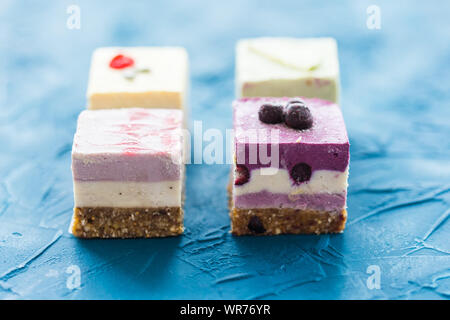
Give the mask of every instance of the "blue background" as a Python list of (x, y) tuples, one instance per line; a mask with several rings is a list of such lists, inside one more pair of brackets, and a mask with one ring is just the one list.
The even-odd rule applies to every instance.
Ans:
[[(172, 299), (181, 298), (368, 299), (405, 298), (446, 299), (450, 297), (450, 243), (449, 239), (450, 167), (450, 90), (450, 1), (184, 1), (17, 1), (1, 0), (0, 9), (0, 298), (124, 299), (129, 298)], [(91, 53), (98, 46), (179, 45), (187, 47), (191, 64), (190, 120), (202, 120), (204, 128), (231, 128), (231, 102), (234, 96), (234, 45), (240, 37), (267, 36), (333, 36), (338, 40), (342, 83), (342, 106), (351, 143), (351, 164), (348, 201), (349, 224), (343, 234), (315, 236), (233, 237), (229, 233), (226, 189), (229, 165), (191, 165), (187, 167), (186, 233), (178, 238), (142, 240), (81, 241), (67, 233), (73, 205), (70, 154), (77, 116), (86, 104), (85, 95)], [(66, 29), (66, 7), (75, 3), (81, 7), (81, 30)], [(366, 7), (375, 3), (381, 8), (381, 30), (369, 30), (366, 26)], [(377, 265), (381, 272), (381, 290), (367, 288), (367, 267)], [(70, 290), (71, 275), (65, 271), (73, 264), (81, 269), (81, 286)]]

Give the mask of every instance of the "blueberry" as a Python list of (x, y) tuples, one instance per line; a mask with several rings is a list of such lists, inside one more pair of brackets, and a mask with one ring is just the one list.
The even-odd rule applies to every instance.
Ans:
[(291, 169), (290, 174), (291, 177), (297, 185), (301, 183), (309, 180), (311, 176), (311, 168), (308, 164), (304, 163), (298, 163)]
[(313, 124), (313, 118), (309, 108), (305, 105), (303, 101), (292, 101), (287, 104), (285, 116), (285, 121), (286, 125), (292, 128), (297, 129), (303, 130), (311, 128)]
[(249, 171), (246, 166), (242, 165), (236, 165), (236, 170), (235, 168), (236, 174), (236, 176), (234, 184), (237, 185), (242, 185), (248, 182), (250, 177)]
[(250, 231), (254, 233), (259, 234), (264, 233), (266, 230), (261, 220), (256, 216), (252, 216), (249, 221), (248, 226), (247, 226)]
[(280, 123), (284, 121), (284, 110), (283, 106), (279, 105), (267, 104), (263, 104), (260, 108), (258, 114), (259, 116), (259, 120), (263, 122), (263, 123), (272, 124)]

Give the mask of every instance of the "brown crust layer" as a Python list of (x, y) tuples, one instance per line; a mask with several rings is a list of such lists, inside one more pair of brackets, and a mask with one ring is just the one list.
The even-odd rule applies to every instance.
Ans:
[(233, 208), (230, 212), (232, 232), (235, 235), (267, 235), (290, 234), (309, 234), (338, 233), (344, 230), (347, 217), (347, 213), (345, 209), (339, 212), (333, 212), (310, 210), (304, 210), (287, 208), (281, 209), (263, 208), (265, 209), (241, 209)]
[(76, 207), (74, 211), (71, 230), (74, 235), (81, 238), (144, 238), (159, 237), (176, 236), (183, 233), (183, 210), (179, 207), (134, 208), (96, 207), (84, 207), (80, 208)]

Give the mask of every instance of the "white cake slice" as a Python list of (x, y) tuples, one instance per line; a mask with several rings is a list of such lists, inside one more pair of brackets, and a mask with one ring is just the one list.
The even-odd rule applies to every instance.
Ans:
[(245, 39), (238, 42), (236, 50), (236, 97), (288, 97), (301, 96), (313, 98), (314, 97), (337, 102), (339, 95), (339, 67), (336, 41), (332, 38), (256, 38), (252, 39)]
[(98, 49), (93, 53), (87, 95), (89, 109), (103, 109), (136, 107), (145, 108), (184, 108), (186, 104), (189, 81), (188, 72), (188, 56), (185, 48), (177, 47), (104, 47)]

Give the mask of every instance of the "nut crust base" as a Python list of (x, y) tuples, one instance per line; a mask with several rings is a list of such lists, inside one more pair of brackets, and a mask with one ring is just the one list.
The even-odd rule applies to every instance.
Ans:
[(132, 208), (102, 207), (75, 207), (72, 220), (71, 231), (74, 236), (81, 238), (144, 238), (159, 237), (176, 236), (183, 233), (183, 210), (179, 207)]
[(233, 235), (268, 235), (291, 234), (313, 234), (338, 233), (344, 230), (347, 217), (346, 210), (330, 212), (324, 211), (293, 209), (289, 208), (277, 209), (268, 208), (260, 209), (241, 209), (233, 208), (230, 210), (231, 224), (231, 231)]

